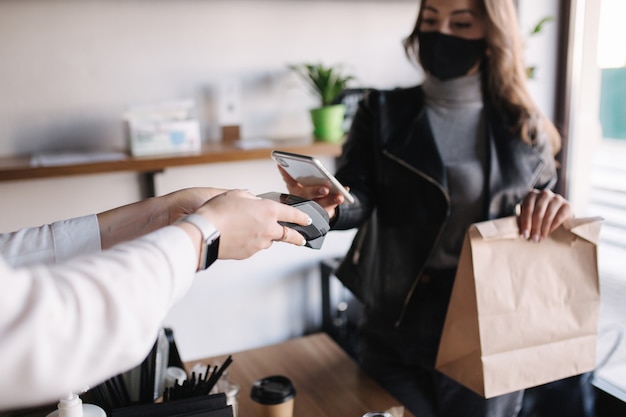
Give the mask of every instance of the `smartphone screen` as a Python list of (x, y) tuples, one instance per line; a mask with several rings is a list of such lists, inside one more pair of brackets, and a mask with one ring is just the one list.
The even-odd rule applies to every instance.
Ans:
[(354, 203), (354, 198), (324, 166), (317, 158), (306, 155), (295, 154), (276, 150), (272, 152), (272, 158), (288, 173), (297, 181), (304, 185), (324, 185), (329, 187), (332, 192), (337, 193), (341, 193), (349, 204)]

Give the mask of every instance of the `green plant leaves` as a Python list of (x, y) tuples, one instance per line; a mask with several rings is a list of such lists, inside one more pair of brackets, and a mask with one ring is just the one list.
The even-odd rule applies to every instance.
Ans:
[(543, 26), (547, 23), (555, 20), (556, 19), (552, 16), (545, 16), (547, 17), (543, 17), (540, 21), (536, 23), (534, 27), (531, 31), (530, 34), (531, 36), (539, 33), (543, 30)]
[(306, 63), (297, 65), (289, 65), (288, 68), (296, 72), (313, 90), (320, 98), (322, 107), (332, 104), (335, 99), (346, 87), (348, 82), (355, 78), (350, 75), (342, 75), (340, 66), (331, 66), (327, 67), (321, 64), (310, 64)]

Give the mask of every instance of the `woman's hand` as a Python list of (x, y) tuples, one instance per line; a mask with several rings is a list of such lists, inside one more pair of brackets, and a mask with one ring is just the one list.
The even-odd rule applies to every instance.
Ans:
[(304, 245), (305, 241), (304, 237), (293, 229), (280, 225), (278, 221), (294, 223), (304, 226), (311, 224), (311, 220), (308, 215), (296, 208), (267, 199), (261, 199), (245, 191), (239, 190), (232, 190), (218, 195), (210, 200), (196, 211), (196, 213), (205, 216), (221, 233), (218, 258), (223, 259), (243, 259), (251, 256), (260, 250), (268, 248), (276, 241), (280, 241), (300, 246)]
[(524, 238), (539, 242), (560, 226), (564, 221), (573, 217), (573, 210), (569, 202), (563, 197), (548, 190), (539, 190), (533, 189), (523, 200), (520, 207), (520, 212), (518, 216), (518, 222), (520, 233)]
[(330, 188), (324, 185), (316, 185), (306, 186), (298, 182), (292, 177), (280, 166), (278, 166), (279, 171), (287, 187), (289, 194), (295, 195), (304, 198), (315, 201), (327, 211), (330, 219), (334, 217), (336, 207), (344, 202), (345, 198), (339, 193), (331, 193)]

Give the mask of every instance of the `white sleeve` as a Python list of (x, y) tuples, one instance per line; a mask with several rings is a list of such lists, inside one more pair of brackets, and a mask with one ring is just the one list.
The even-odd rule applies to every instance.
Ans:
[(100, 235), (97, 216), (94, 214), (72, 219), (60, 221), (39, 227), (25, 228), (15, 232), (0, 234), (0, 254), (9, 265), (16, 267), (41, 263), (54, 263), (63, 261), (77, 255), (96, 252), (101, 250)]
[(195, 274), (197, 255), (192, 242), (188, 235), (178, 227), (170, 226), (96, 254), (83, 255), (55, 265), (38, 265), (28, 268), (13, 269), (0, 259), (0, 394), (0, 410), (56, 401), (71, 392), (78, 392), (138, 365), (149, 353), (168, 310), (189, 288)]

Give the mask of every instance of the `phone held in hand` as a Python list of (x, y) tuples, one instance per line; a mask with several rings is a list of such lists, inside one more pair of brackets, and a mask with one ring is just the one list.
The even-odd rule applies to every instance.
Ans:
[(314, 185), (324, 185), (330, 188), (331, 192), (343, 194), (346, 202), (350, 204), (354, 202), (354, 198), (328, 170), (323, 165), (317, 158), (310, 156), (274, 150), (271, 155), (274, 160), (293, 178), (300, 183), (307, 186)]

